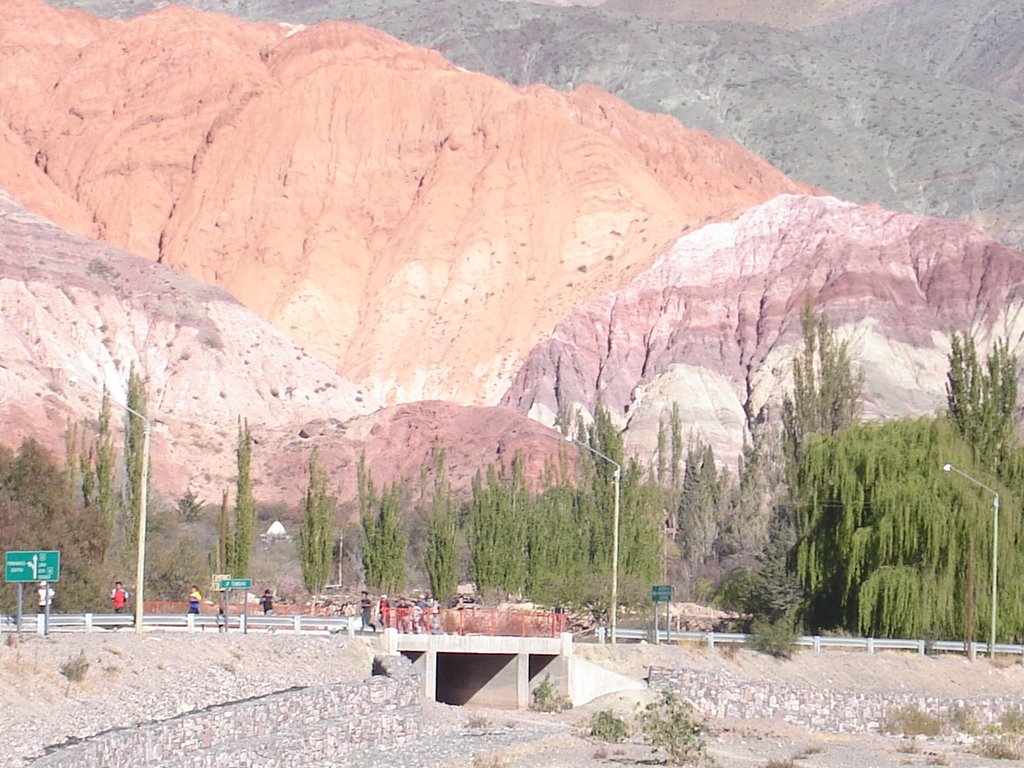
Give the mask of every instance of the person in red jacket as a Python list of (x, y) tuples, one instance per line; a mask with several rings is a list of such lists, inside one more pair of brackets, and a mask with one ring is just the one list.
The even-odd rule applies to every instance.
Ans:
[(115, 613), (123, 613), (127, 604), (129, 597), (128, 591), (123, 588), (122, 583), (118, 581), (111, 593), (112, 606)]

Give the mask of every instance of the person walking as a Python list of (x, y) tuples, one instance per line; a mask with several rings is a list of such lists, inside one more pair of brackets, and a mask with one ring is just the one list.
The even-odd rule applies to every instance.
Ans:
[(376, 625), (372, 620), (373, 603), (369, 596), (367, 591), (361, 591), (360, 607), (362, 624), (361, 630), (365, 632), (368, 628), (376, 634)]
[(259, 602), (265, 616), (273, 614), (273, 597), (269, 589), (266, 588)]
[(196, 585), (193, 584), (188, 594), (188, 608), (187, 613), (197, 615), (200, 613), (200, 609), (202, 597)]
[(129, 597), (128, 591), (124, 589), (121, 582), (117, 580), (110, 596), (114, 613), (118, 614), (123, 613), (127, 604)]
[(48, 608), (52, 605), (52, 601), (55, 595), (55, 590), (45, 581), (41, 581), (38, 590), (38, 601), (39, 613), (46, 613)]

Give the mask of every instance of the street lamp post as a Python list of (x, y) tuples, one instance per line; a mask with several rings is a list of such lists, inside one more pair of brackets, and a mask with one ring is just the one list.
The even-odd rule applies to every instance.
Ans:
[[(139, 522), (136, 571), (134, 620), (135, 632), (140, 635), (143, 631), (145, 562), (147, 530), (147, 499), (150, 441), (151, 428), (149, 418), (125, 404), (121, 406), (131, 415), (141, 420), (143, 427), (141, 482), (139, 497)], [(73, 385), (78, 382), (77, 376), (72, 376), (68, 381)]]
[(990, 658), (994, 658), (995, 650), (997, 619), (997, 563), (998, 541), (999, 496), (996, 491), (967, 474), (950, 463), (943, 465), (943, 470), (947, 472), (955, 472), (976, 485), (993, 494), (994, 498), (993, 517), (993, 539), (991, 587), (991, 621), (989, 646)]
[(619, 540), (620, 489), (621, 465), (617, 462), (588, 444), (577, 441), (569, 434), (565, 441), (580, 445), (595, 455), (610, 463), (614, 468), (614, 505), (612, 529), (612, 553), (611, 586), (609, 617), (611, 645), (616, 646), (617, 610), (618, 558)]

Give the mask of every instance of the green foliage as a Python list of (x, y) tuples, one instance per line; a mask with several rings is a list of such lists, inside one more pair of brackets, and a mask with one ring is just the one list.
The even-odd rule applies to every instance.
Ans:
[(115, 530), (124, 530), (117, 525), (119, 509), (117, 495), (115, 489), (115, 455), (110, 425), (111, 411), (109, 394), (104, 386), (98, 422), (98, 433), (93, 451), (95, 472), (95, 498), (93, 494), (93, 474), (83, 464), (82, 483), (84, 503), (87, 508), (95, 504), (105, 525), (110, 532), (113, 544), (113, 534)]
[(856, 421), (859, 416), (859, 402), (863, 386), (863, 372), (853, 372), (847, 341), (840, 342), (835, 339), (826, 315), (815, 317), (812, 299), (808, 296), (801, 314), (801, 322), (804, 344), (803, 354), (793, 359), (793, 392), (785, 394), (782, 413), (785, 453), (790, 469), (798, 466), (810, 436), (818, 434), (835, 435)]
[(330, 575), (336, 524), (335, 519), (336, 499), (327, 492), (327, 471), (318, 464), (318, 451), (314, 447), (309, 462), (309, 482), (303, 505), (302, 523), (298, 537), (298, 548), (304, 586), (311, 594), (320, 594)]
[(618, 717), (610, 710), (602, 710), (592, 715), (588, 728), (590, 735), (603, 741), (611, 743), (623, 742), (629, 735), (629, 726), (624, 720)]
[(488, 465), (486, 483), (478, 472), (472, 482), (472, 496), (469, 513), (467, 539), (474, 578), (480, 590), (500, 588), (510, 593), (521, 593), (526, 586), (527, 566), (527, 526), (532, 498), (526, 487), (521, 458), (517, 456), (513, 461), (511, 470)]
[(716, 465), (712, 447), (697, 441), (690, 445), (686, 458), (680, 505), (680, 527), (685, 531), (683, 554), (689, 562), (701, 564), (710, 558), (719, 532), (718, 528), (728, 507), (728, 475), (724, 472), (720, 475)]
[[(104, 610), (108, 608), (109, 574), (103, 563), (103, 554), (109, 547), (109, 528), (97, 513), (76, 503), (68, 492), (65, 469), (55, 461), (50, 453), (34, 440), (25, 440), (16, 453), (0, 447), (0, 540), (6, 550), (59, 550), (61, 554), (61, 578), (56, 587), (55, 605), (65, 611)], [(0, 604), (6, 612), (12, 609), (15, 590), (0, 590)]]
[(934, 738), (942, 732), (943, 725), (940, 719), (925, 712), (915, 705), (906, 705), (888, 711), (879, 728), (883, 733), (908, 737), (923, 736)]
[(145, 383), (132, 364), (129, 375), (124, 426), (125, 434), (124, 452), (126, 473), (126, 481), (124, 503), (127, 539), (130, 548), (134, 548), (138, 540), (140, 521), (140, 502), (144, 496), (143, 489), (144, 474), (147, 486), (149, 485), (149, 467), (144, 468), (144, 461), (148, 462), (150, 458), (142, 456), (146, 452), (147, 396)]
[(669, 692), (662, 692), (658, 699), (648, 704), (638, 712), (637, 719), (644, 736), (655, 752), (662, 750), (667, 756), (668, 762), (675, 764), (697, 763), (707, 761), (707, 755), (705, 738), (706, 728), (695, 716), (692, 705)]
[(1014, 422), (1017, 398), (1017, 359), (1009, 351), (1006, 341), (996, 340), (984, 370), (978, 361), (973, 337), (952, 333), (946, 389), (949, 415), (957, 431), (971, 448), (974, 465), (983, 467), (990, 472), (997, 472), (1017, 445)]
[(234, 533), (227, 554), (227, 570), (232, 576), (243, 577), (248, 574), (252, 548), (255, 537), (255, 502), (253, 491), (251, 472), (251, 465), (253, 441), (247, 419), (240, 418), (236, 454), (237, 467)]
[(362, 555), (366, 581), (369, 589), (399, 592), (405, 585), (405, 558), (408, 541), (403, 526), (402, 512), (404, 497), (402, 486), (397, 481), (378, 495), (371, 475), (365, 466), (365, 453), (360, 458), (357, 469), (357, 480), (360, 516), (364, 537)]
[[(838, 628), (867, 635), (917, 637), (929, 632), (941, 637), (963, 637), (969, 593), (979, 609), (974, 614), (975, 631), (982, 631), (991, 611), (987, 568), (976, 568), (974, 585), (966, 583), (964, 563), (972, 549), (978, 562), (991, 562), (992, 497), (970, 483), (952, 481), (941, 469), (946, 461), (970, 468), (969, 451), (943, 418), (857, 426), (841, 434), (812, 441), (800, 465), (798, 474), (805, 500), (798, 509), (797, 573), (809, 596), (805, 620), (813, 628)], [(999, 562), (1002, 590), (998, 619), (1002, 637), (1024, 624), (1021, 581), (1024, 576), (1021, 515), (1018, 502), (1004, 504), (1001, 517)], [(1005, 465), (1015, 473), (1007, 482), (1018, 488), (1023, 477), (1018, 459)]]
[(444, 450), (436, 452), (434, 469), (435, 473), (430, 517), (428, 521), (425, 566), (431, 586), (431, 591), (435, 598), (444, 601), (455, 593), (458, 581), (458, 555), (457, 518), (454, 500), (446, 471)]
[(1004, 733), (1024, 734), (1024, 710), (1019, 706), (1011, 706), (1002, 713), (998, 721), (999, 727)]
[(781, 659), (789, 659), (795, 653), (797, 633), (791, 621), (785, 618), (772, 621), (764, 618), (754, 619), (750, 629), (750, 647), (759, 652)]
[(781, 623), (792, 625), (794, 617), (803, 600), (803, 591), (799, 582), (789, 567), (788, 559), (792, 544), (790, 532), (782, 519), (776, 519), (771, 537), (759, 559), (759, 568), (752, 574), (742, 611), (769, 624)]
[(536, 685), (532, 692), (532, 699), (531, 710), (550, 713), (564, 711), (572, 708), (572, 703), (568, 698), (557, 691), (555, 687), (550, 681), (550, 676), (545, 674), (545, 679)]
[(187, 522), (193, 522), (198, 519), (201, 514), (206, 502), (202, 499), (189, 488), (176, 502), (178, 511), (183, 520)]
[(1010, 734), (996, 734), (985, 736), (977, 742), (974, 749), (977, 754), (988, 759), (997, 759), (1018, 761), (1024, 759), (1024, 739), (1018, 735)]
[(89, 662), (83, 653), (79, 653), (79, 655), (68, 658), (60, 664), (59, 670), (61, 675), (64, 676), (69, 683), (78, 683), (84, 680), (90, 666)]

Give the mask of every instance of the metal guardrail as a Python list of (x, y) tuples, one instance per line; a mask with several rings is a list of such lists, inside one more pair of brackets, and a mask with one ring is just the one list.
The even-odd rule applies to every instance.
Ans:
[[(275, 616), (230, 614), (226, 617), (213, 614), (146, 614), (143, 625), (148, 629), (189, 632), (220, 631), (236, 632), (343, 633), (353, 637), (361, 625), (360, 616), (328, 616), (306, 615)], [(989, 647), (986, 642), (972, 643), (969, 650), (965, 641), (929, 641), (917, 639), (812, 636), (799, 636), (794, 639), (794, 645), (819, 653), (823, 650), (852, 650), (869, 653), (891, 650), (913, 652), (923, 656), (932, 653), (948, 653), (988, 655)], [(660, 629), (655, 637), (654, 630), (617, 627), (616, 639), (620, 641), (685, 642), (705, 645), (712, 649), (720, 645), (745, 645), (751, 643), (752, 636), (744, 633), (712, 632), (683, 632)], [(50, 614), (48, 628), (51, 633), (63, 633), (125, 630), (135, 627), (132, 614), (56, 614)], [(42, 616), (33, 613), (22, 616), (22, 632), (43, 634)], [(1024, 644), (996, 643), (995, 654), (1024, 656)], [(0, 634), (17, 632), (15, 616), (0, 614)], [(608, 629), (599, 627), (594, 632), (599, 643), (607, 642)]]
[[(968, 654), (967, 642), (961, 641), (928, 641), (920, 639), (878, 638), (816, 636), (799, 636), (794, 639), (795, 646), (813, 649), (817, 654), (824, 650), (856, 650), (872, 654), (878, 651), (888, 650), (911, 651), (923, 656), (930, 653), (953, 653)], [(703, 644), (712, 649), (719, 645), (736, 644), (745, 645), (751, 643), (752, 635), (740, 633), (710, 632), (686, 632), (659, 630), (656, 637), (653, 630), (643, 629), (630, 629), (619, 627), (616, 632), (616, 640), (667, 642), (686, 642)], [(1024, 645), (1017, 644), (997, 643), (994, 650), (998, 654), (1019, 655), (1024, 657)], [(971, 643), (970, 651), (976, 656), (987, 655), (989, 651), (988, 642)], [(604, 642), (608, 632), (600, 627), (597, 633), (599, 642)]]
[[(202, 631), (233, 631), (346, 633), (352, 637), (361, 624), (360, 617), (315, 616), (310, 615), (276, 616), (229, 614), (225, 617), (214, 614), (146, 614), (143, 618), (143, 626), (148, 629), (191, 632)], [(52, 613), (49, 617), (47, 629), (51, 633), (92, 632), (130, 629), (134, 627), (134, 616), (130, 614), (70, 614)], [(22, 632), (43, 634), (43, 622), (40, 614), (22, 615)], [(0, 620), (0, 632), (9, 633), (17, 631), (15, 616), (1, 615)]]

